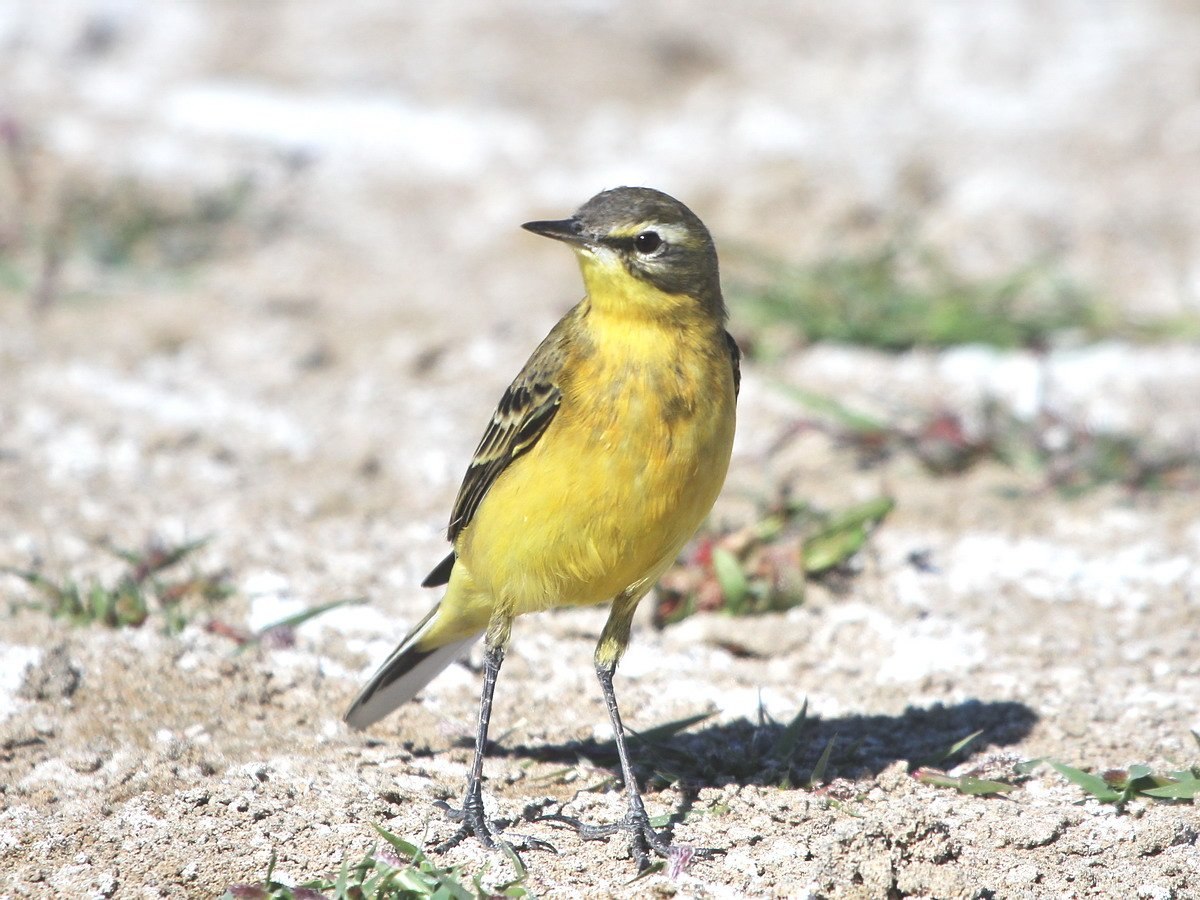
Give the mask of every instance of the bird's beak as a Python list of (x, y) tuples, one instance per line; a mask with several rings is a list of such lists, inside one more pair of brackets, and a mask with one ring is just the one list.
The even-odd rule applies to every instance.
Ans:
[(583, 224), (576, 218), (571, 218), (560, 220), (535, 221), (522, 224), (522, 228), (539, 235), (572, 244), (581, 245), (590, 242), (584, 233)]

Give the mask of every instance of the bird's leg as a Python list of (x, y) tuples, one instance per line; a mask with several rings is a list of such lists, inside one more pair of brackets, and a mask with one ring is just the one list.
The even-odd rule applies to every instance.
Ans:
[[(584, 840), (605, 838), (620, 832), (629, 833), (631, 853), (640, 871), (650, 867), (650, 853), (666, 858), (672, 857), (672, 849), (681, 852), (683, 847), (673, 847), (668, 835), (660, 834), (652, 826), (639, 790), (626, 745), (624, 730), (613, 685), (613, 678), (620, 655), (628, 642), (633, 609), (622, 610), (619, 597), (596, 650), (596, 671), (610, 716), (628, 800), (627, 814), (618, 822), (601, 826), (585, 824), (577, 819), (560, 814), (540, 817), (571, 825)], [(701, 848), (691, 850), (693, 857), (709, 858), (725, 851)]]
[(485, 815), (482, 793), (483, 764), (495, 685), (500, 667), (503, 661), (508, 629), (504, 627), (503, 634), (494, 639), (491, 627), (488, 632), (484, 659), (484, 678), (473, 761), (467, 779), (467, 784), (462, 809), (454, 809), (441, 800), (436, 805), (446, 811), (448, 819), (463, 823), (454, 834), (435, 848), (435, 852), (443, 852), (456, 846), (467, 837), (473, 835), (489, 850), (499, 849), (503, 843), (514, 849), (542, 849), (556, 852), (554, 847), (548, 843), (528, 836), (511, 834), (504, 842), (498, 839), (499, 830), (493, 831)]
[(462, 825), (455, 834), (435, 848), (435, 852), (443, 852), (455, 846), (472, 833), (489, 849), (495, 849), (497, 845), (493, 834), (486, 820), (482, 798), (482, 771), (495, 684), (504, 656), (504, 646), (494, 646), (489, 642), (485, 650), (484, 665), (484, 678), (479, 711), (477, 732), (472, 765), (468, 773), (465, 796), (461, 809), (454, 809), (441, 800), (438, 804), (452, 821), (461, 821)]
[[(646, 811), (630, 761), (625, 739), (623, 726), (613, 686), (614, 666), (597, 666), (596, 672), (608, 709), (617, 747), (623, 778), (628, 799), (628, 808), (624, 819), (618, 823), (616, 830), (626, 830), (630, 833), (631, 851), (640, 871), (650, 865), (649, 855), (651, 851), (665, 858), (670, 853), (670, 840), (653, 829)], [(587, 837), (581, 830), (581, 836)]]

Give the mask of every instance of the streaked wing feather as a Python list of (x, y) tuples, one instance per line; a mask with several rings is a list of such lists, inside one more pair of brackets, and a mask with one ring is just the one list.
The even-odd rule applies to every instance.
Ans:
[(522, 371), (504, 393), (472, 459), (455, 502), (448, 529), (448, 538), (453, 542), (461, 531), (469, 525), (488, 491), (500, 475), (513, 461), (533, 447), (552, 421), (562, 400), (559, 379), (563, 359), (566, 331), (563, 318), (533, 354)]

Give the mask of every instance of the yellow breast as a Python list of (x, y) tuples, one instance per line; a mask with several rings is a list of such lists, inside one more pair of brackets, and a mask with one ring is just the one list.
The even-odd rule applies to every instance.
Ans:
[(708, 322), (688, 323), (682, 328), (593, 312), (585, 318), (589, 339), (577, 343), (563, 368), (561, 407), (538, 443), (497, 479), (459, 543), (458, 552), (480, 594), (516, 614), (557, 606), (600, 603), (657, 574), (675, 557), (709, 511), (725, 479), (734, 431), (734, 390), (731, 366), (721, 327)]

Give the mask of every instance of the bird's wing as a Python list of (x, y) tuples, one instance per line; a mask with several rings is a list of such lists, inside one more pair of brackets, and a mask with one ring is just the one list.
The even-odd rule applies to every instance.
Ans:
[(557, 370), (561, 367), (561, 356), (555, 352), (551, 360), (539, 359), (537, 354), (504, 393), (467, 470), (454, 505), (448, 529), (448, 537), (452, 542), (470, 522), (487, 492), (502, 472), (517, 458), (532, 447), (544, 432), (558, 410), (561, 399)]
[[(566, 332), (565, 319), (556, 326), (532, 355), (521, 372), (505, 391), (477, 448), (465, 475), (453, 508), (448, 528), (448, 539), (452, 542), (471, 521), (484, 497), (500, 475), (513, 461), (533, 447), (555, 416), (562, 398), (559, 379), (565, 354)], [(425, 579), (422, 586), (431, 587), (447, 583), (456, 557), (452, 551)]]
[(726, 342), (731, 358), (733, 380), (735, 391), (735, 397), (740, 393), (740, 382), (741, 378), (740, 367), (741, 352), (739, 347), (732, 335), (726, 330), (725, 335)]

